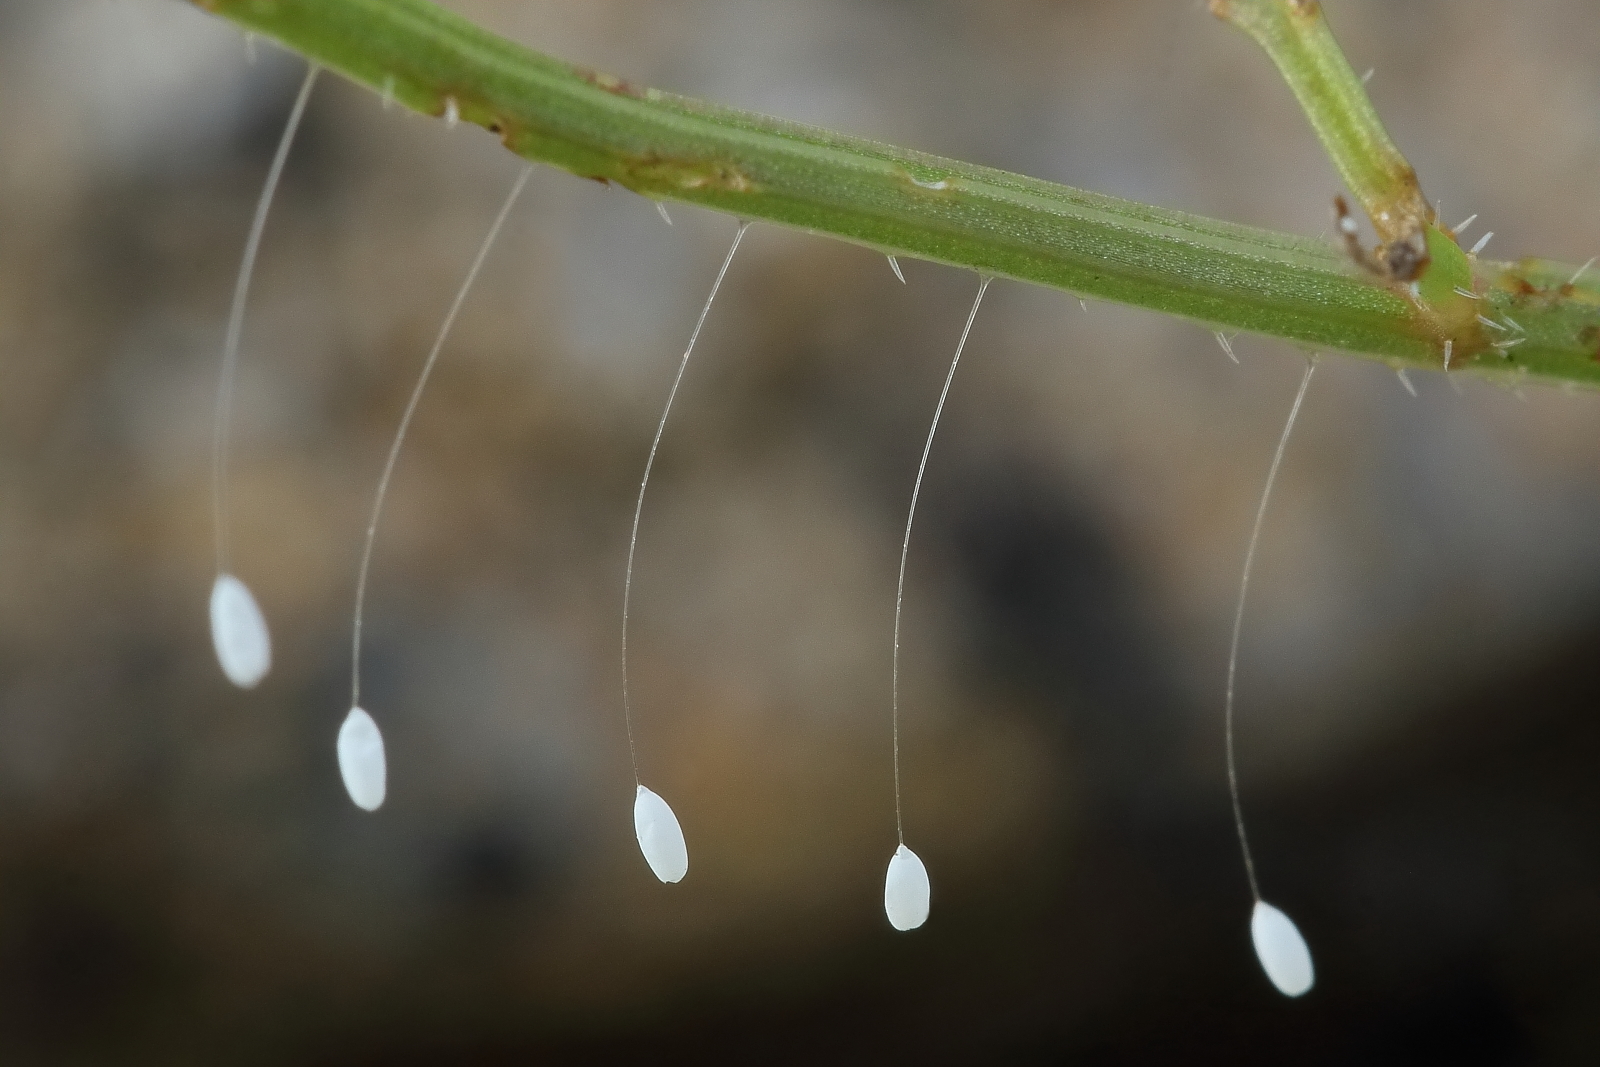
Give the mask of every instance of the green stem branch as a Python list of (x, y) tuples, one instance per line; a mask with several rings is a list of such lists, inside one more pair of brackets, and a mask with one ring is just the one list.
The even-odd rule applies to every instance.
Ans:
[(1295, 96), (1343, 180), (1369, 214), (1381, 240), (1387, 243), (1409, 235), (1414, 227), (1433, 219), (1433, 210), (1423, 196), (1415, 170), (1390, 139), (1364, 88), (1331, 32), (1318, 0), (1209, 0), (1212, 13), (1252, 36), (1268, 55)]
[(1485, 313), (1514, 314), (1525, 340), (1502, 352), (1473, 330), (1447, 337), (1413, 299), (1356, 268), (1344, 253), (1325, 243), (1170, 211), (645, 89), (532, 52), (424, 0), (192, 0), (416, 111), (436, 116), (451, 114), (492, 131), (516, 154), (643, 194), (830, 235), (890, 254), (930, 260), (1185, 317), (1215, 329), (1252, 331), (1310, 347), (1381, 357), (1398, 366), (1442, 367), (1449, 344), (1452, 369), (1511, 367), (1551, 379), (1600, 383), (1600, 274), (1576, 286), (1557, 283), (1562, 266), (1478, 264), (1491, 278), (1483, 297)]

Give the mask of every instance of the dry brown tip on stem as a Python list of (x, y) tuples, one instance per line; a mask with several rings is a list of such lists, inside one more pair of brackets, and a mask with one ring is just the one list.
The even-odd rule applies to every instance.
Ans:
[(1333, 202), (1336, 227), (1351, 259), (1369, 272), (1388, 281), (1399, 283), (1409, 283), (1418, 279), (1431, 262), (1426, 243), (1426, 237), (1422, 222), (1414, 220), (1393, 239), (1369, 252), (1360, 241), (1357, 224), (1343, 195), (1336, 195)]

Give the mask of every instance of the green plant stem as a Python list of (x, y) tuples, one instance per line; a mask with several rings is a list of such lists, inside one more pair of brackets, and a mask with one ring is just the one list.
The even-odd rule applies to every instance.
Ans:
[(1494, 340), (1477, 317), (1481, 309), (1472, 264), (1451, 233), (1439, 228), (1434, 209), (1424, 198), (1415, 169), (1389, 138), (1365, 90), (1332, 33), (1319, 0), (1209, 0), (1212, 13), (1242, 30), (1263, 48), (1293, 92), (1332, 162), (1369, 216), (1381, 242), (1374, 257), (1379, 271), (1402, 284), (1417, 281), (1416, 289), (1406, 292), (1439, 339), (1452, 338), (1452, 350), (1481, 351), (1493, 348)]
[(1306, 347), (1382, 357), (1397, 366), (1441, 367), (1447, 340), (1453, 347), (1452, 369), (1507, 367), (1553, 379), (1600, 383), (1600, 274), (1565, 290), (1545, 284), (1560, 268), (1535, 273), (1495, 264), (1491, 272), (1528, 339), (1501, 355), (1478, 336), (1442, 337), (1435, 320), (1402, 294), (1360, 272), (1340, 250), (1321, 242), (1197, 217), (645, 89), (526, 50), (424, 0), (192, 0), (416, 111), (482, 125), (520, 156), (661, 198), (830, 235), (894, 255), (911, 256), (1186, 317), (1213, 329), (1250, 331), (1286, 339)]
[(1210, 0), (1211, 12), (1250, 35), (1269, 56), (1295, 96), (1346, 185), (1366, 209), (1383, 242), (1404, 237), (1411, 224), (1432, 221), (1433, 211), (1423, 196), (1415, 170), (1391, 140), (1365, 90), (1332, 33), (1318, 0)]

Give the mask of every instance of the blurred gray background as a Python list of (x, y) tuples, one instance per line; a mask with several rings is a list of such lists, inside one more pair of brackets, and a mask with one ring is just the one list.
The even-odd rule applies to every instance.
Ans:
[[(347, 701), (350, 608), (362, 526), (385, 449), (438, 321), (520, 164), (481, 131), (406, 115), (332, 76), (319, 84), (268, 226), (244, 334), (233, 457), (235, 570), (255, 589), (275, 629), (276, 667), (254, 693), (227, 685), (208, 647), (210, 409), (229, 295), (252, 208), (304, 65), (177, 0), (0, 0), (0, 1058), (16, 1064), (847, 1063), (1582, 1063), (1600, 1042), (1600, 678), (1600, 401), (1415, 375), (1416, 399), (1380, 363), (1325, 358), (1290, 447), (1258, 560), (1240, 666), (1240, 769), (1265, 895), (1297, 918), (1318, 958), (1319, 988), (1300, 1002), (1279, 999), (1256, 968), (1223, 774), (1221, 699), (1233, 597), (1256, 498), (1303, 362), (1285, 343), (1240, 337), (1236, 366), (1198, 326), (1003, 281), (989, 291), (936, 441), (910, 558), (902, 667), (907, 838), (933, 874), (933, 916), (919, 933), (896, 935), (881, 915), (881, 874), (895, 843), (889, 759), (890, 632), (899, 537), (922, 438), (976, 278), (908, 260), (906, 287), (868, 250), (757, 225), (734, 263), (679, 397), (643, 516), (631, 639), (641, 769), (683, 819), (692, 860), (685, 883), (659, 886), (636, 853), (617, 661), (622, 574), (633, 496), (665, 390), (734, 223), (679, 206), (668, 228), (645, 199), (539, 170), (468, 301), (400, 461), (370, 586), (364, 701), (388, 735), (391, 798), (374, 817), (344, 799), (332, 747)], [(1190, 0), (971, 3), (459, 0), (449, 6), (537, 49), (660, 87), (1148, 202), (1301, 233), (1324, 232), (1337, 179), (1265, 56)], [(1585, 0), (1327, 0), (1335, 31), (1449, 222), (1477, 211), (1494, 254), (1582, 261), (1600, 250), (1600, 44)]]

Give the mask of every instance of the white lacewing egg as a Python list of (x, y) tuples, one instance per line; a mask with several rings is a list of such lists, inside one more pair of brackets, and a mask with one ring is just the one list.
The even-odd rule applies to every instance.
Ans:
[(246, 585), (233, 575), (223, 573), (216, 578), (210, 598), (211, 633), (217, 659), (224, 673), (232, 683), (241, 688), (253, 688), (267, 674), (271, 664), (270, 637), (266, 622), (256, 601)]
[(1284, 912), (1262, 901), (1256, 901), (1251, 921), (1251, 934), (1256, 953), (1263, 969), (1274, 986), (1283, 994), (1290, 997), (1298, 997), (1311, 989), (1314, 982), (1314, 969), (1309, 949), (1295, 924)]
[(886, 914), (892, 926), (897, 930), (906, 931), (921, 927), (929, 913), (930, 891), (929, 879), (924, 862), (911, 850), (901, 843), (889, 863), (885, 879), (884, 904)]
[(350, 799), (363, 810), (374, 811), (383, 804), (386, 794), (386, 761), (382, 735), (372, 717), (362, 708), (353, 706), (341, 727), (337, 738), (337, 755), (342, 779)]
[(637, 840), (642, 853), (654, 874), (664, 883), (676, 883), (685, 876), (688, 866), (687, 848), (680, 825), (672, 809), (659, 795), (641, 785), (637, 787), (634, 816)]

